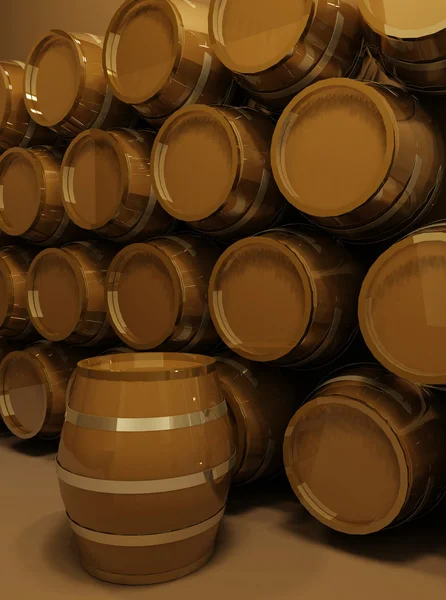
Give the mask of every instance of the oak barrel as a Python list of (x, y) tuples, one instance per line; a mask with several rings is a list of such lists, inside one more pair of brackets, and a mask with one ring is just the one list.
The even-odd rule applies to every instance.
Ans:
[(0, 61), (0, 152), (16, 146), (23, 147), (31, 147), (37, 145), (50, 145), (56, 141), (56, 133), (38, 124), (32, 119), (25, 106), (24, 82), (25, 76), (25, 65), (17, 61)]
[(362, 265), (338, 240), (310, 228), (288, 228), (270, 230), (257, 236), (240, 240), (228, 248), (217, 261), (210, 280), (209, 299), (211, 317), (220, 337), (231, 350), (248, 359), (263, 362), (271, 362), (279, 366), (300, 367), (315, 366), (333, 359), (349, 342), (357, 327), (356, 306), (364, 271)]
[(286, 432), (284, 444), (284, 458), (286, 471), (293, 490), (302, 504), (315, 518), (328, 527), (344, 533), (360, 535), (374, 533), (386, 527), (404, 523), (426, 513), (443, 499), (446, 489), (446, 449), (443, 441), (446, 415), (443, 400), (424, 387), (391, 374), (379, 365), (365, 365), (339, 371), (317, 389), (308, 402), (296, 412)]
[(444, 179), (445, 161), (444, 142), (434, 122), (412, 95), (400, 88), (340, 78), (314, 84), (295, 97), (285, 109), (275, 129), (272, 145), (272, 169), (279, 188), (291, 204), (306, 215), (311, 221), (342, 238), (359, 243), (369, 243), (387, 240), (400, 235), (426, 219), (434, 219), (433, 214), (440, 211), (444, 216)]
[(80, 362), (72, 386), (57, 461), (57, 467), (62, 497), (81, 552), (83, 566), (90, 574), (107, 581), (128, 584), (158, 583), (184, 576), (201, 567), (212, 555), (219, 523), (223, 515), (235, 457), (233, 439), (226, 406), (216, 376), (214, 359), (198, 355), (146, 353), (126, 354), (98, 357)]
[(136, 118), (132, 110), (114, 96), (106, 81), (102, 66), (102, 56), (103, 38), (87, 33), (71, 33), (56, 29), (46, 33), (34, 44), (27, 61), (25, 75), (25, 100), (27, 109), (37, 123), (50, 128), (63, 137), (70, 138), (90, 128), (128, 127)]
[(233, 473), (233, 484), (239, 485), (272, 478), (283, 470), (283, 457), (282, 448), (285, 431), (290, 420), (298, 406), (300, 388), (281, 370), (267, 365), (256, 363), (240, 357), (230, 352), (224, 352), (215, 356), (217, 363), (217, 376), (228, 407), (229, 415), (234, 428), (234, 437), (236, 441), (236, 461)]
[(270, 157), (270, 145), (274, 130), (274, 121), (259, 111), (249, 108), (235, 108), (224, 106), (213, 107), (194, 105), (181, 109), (166, 121), (156, 137), (152, 152), (153, 181), (156, 195), (166, 211), (178, 219), (187, 222), (196, 229), (219, 240), (231, 241), (254, 234), (269, 228), (284, 210), (287, 204), (272, 176)]
[(184, 0), (125, 0), (111, 20), (104, 43), (103, 64), (110, 85), (116, 97), (126, 103), (133, 105), (137, 112), (154, 126), (160, 124), (178, 109), (187, 104), (226, 104), (235, 89), (231, 73), (223, 66), (210, 49), (208, 30), (208, 0), (201, 0), (195, 3)]
[(0, 366), (0, 412), (7, 427), (17, 438), (26, 439), (37, 437), (47, 439), (54, 439), (59, 436), (63, 425), (66, 406), (65, 396), (69, 382), (79, 360), (86, 358), (87, 352), (46, 341), (42, 341), (32, 345), (21, 351), (17, 350), (10, 352), (4, 357)]
[(180, 234), (182, 235), (161, 237), (142, 244), (131, 244), (120, 251), (111, 263), (106, 279), (107, 312), (115, 332), (125, 344), (137, 350), (188, 351), (208, 352), (217, 349), (219, 338), (210, 318), (208, 307), (208, 285), (212, 270), (220, 253), (218, 248), (211, 242), (196, 234)]
[(84, 239), (86, 234), (71, 222), (63, 206), (60, 177), (61, 157), (60, 152), (48, 146), (36, 146), (30, 149), (18, 148), (11, 148), (0, 157), (0, 185), (2, 189), (2, 201), (0, 205), (0, 228), (9, 236), (19, 236), (29, 242), (45, 246), (53, 246), (75, 239)]
[(115, 254), (114, 248), (103, 242), (74, 242), (59, 248), (48, 248), (39, 253), (32, 262), (27, 277), (27, 305), (31, 320), (41, 335), (47, 339), (54, 341), (63, 341), (75, 345), (92, 346), (110, 343), (116, 338), (107, 317), (105, 302), (105, 280), (108, 268)]
[(29, 341), (39, 337), (37, 332), (30, 319), (27, 307), (26, 277), (31, 264), (36, 254), (36, 250), (31, 247), (26, 248), (14, 245), (2, 247), (0, 251), (0, 336), (10, 339)]
[(64, 206), (71, 220), (83, 229), (91, 230), (102, 237), (121, 244), (142, 241), (167, 233), (175, 220), (166, 213), (157, 201), (153, 188), (150, 157), (155, 135), (148, 131), (135, 131), (128, 129), (118, 129), (105, 132), (98, 129), (91, 129), (74, 138), (65, 154), (62, 166), (62, 185)]
[(359, 297), (359, 322), (364, 339), (375, 358), (389, 370), (402, 377), (418, 383), (430, 386), (446, 386), (446, 365), (444, 359), (444, 346), (446, 339), (446, 320), (444, 306), (446, 299), (446, 222), (440, 222), (417, 230), (391, 246), (372, 265), (364, 280)]

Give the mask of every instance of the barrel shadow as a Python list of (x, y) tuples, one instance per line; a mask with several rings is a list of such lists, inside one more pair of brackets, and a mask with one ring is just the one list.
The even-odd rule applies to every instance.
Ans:
[[(41, 583), (46, 587), (52, 584), (48, 579), (48, 572), (54, 572), (55, 576), (62, 576), (78, 583), (86, 582), (91, 579), (82, 569), (76, 544), (65, 514), (61, 511), (44, 517), (22, 531), (16, 542), (17, 553), (20, 557), (23, 567), (23, 573), (32, 572), (37, 586)], [(43, 569), (36, 568), (42, 561), (45, 565)]]
[[(446, 539), (443, 533), (446, 526), (446, 503), (440, 505), (423, 518), (394, 528), (390, 528), (374, 534), (362, 536), (348, 535), (331, 530), (320, 523), (309, 514), (296, 499), (294, 509), (286, 515), (281, 525), (282, 528), (312, 542), (330, 547), (330, 548), (380, 562), (385, 562), (403, 566), (410, 563), (412, 568), (430, 572), (435, 575), (446, 577)], [(431, 556), (436, 556), (442, 563), (439, 569), (437, 563), (419, 560)]]
[(56, 455), (59, 444), (59, 440), (41, 440), (37, 439), (23, 440), (16, 438), (10, 441), (10, 447), (15, 451), (27, 456), (34, 457)]
[(268, 481), (252, 483), (241, 486), (234, 486), (230, 490), (226, 512), (231, 515), (239, 514), (262, 507), (267, 507), (282, 508), (287, 511), (296, 504), (296, 498), (284, 473), (280, 475)]

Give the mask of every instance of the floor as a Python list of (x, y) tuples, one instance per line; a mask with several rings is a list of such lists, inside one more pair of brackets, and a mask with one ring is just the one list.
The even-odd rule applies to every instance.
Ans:
[(233, 490), (226, 516), (220, 531), (218, 549), (212, 561), (198, 572), (178, 581), (151, 587), (129, 588), (103, 583), (92, 578), (82, 571), (59, 496), (54, 464), (56, 446), (24, 442), (0, 433), (0, 574), (2, 597), (9, 600), (40, 599), (88, 600), (127, 599), (185, 600), (191, 598), (217, 600), (239, 599), (304, 600), (419, 600), (421, 593), (430, 600), (440, 599), (446, 592), (446, 513), (444, 506), (414, 524), (366, 538), (347, 537), (330, 531), (309, 517), (300, 507), (285, 480)]

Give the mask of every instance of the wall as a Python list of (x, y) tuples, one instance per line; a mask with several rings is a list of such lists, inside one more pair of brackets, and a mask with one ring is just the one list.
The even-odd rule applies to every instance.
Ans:
[(58, 28), (76, 32), (87, 32), (99, 35), (103, 35), (113, 14), (121, 4), (123, 0), (0, 0), (1, 8), (0, 31), (0, 60), (18, 60), (25, 61), (33, 43), (49, 29)]

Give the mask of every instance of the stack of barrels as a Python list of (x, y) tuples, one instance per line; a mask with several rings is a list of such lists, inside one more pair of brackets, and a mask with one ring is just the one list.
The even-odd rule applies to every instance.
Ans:
[(284, 470), (297, 497), (312, 515), (330, 528), (352, 534), (367, 534), (416, 518), (440, 502), (446, 488), (446, 454), (444, 447), (446, 369), (442, 353), (445, 337), (446, 264), (445, 149), (440, 127), (412, 91), (440, 100), (446, 91), (444, 8), (432, 0), (423, 3), (423, 11), (392, 0), (279, 0), (273, 3), (250, 0), (126, 0), (114, 15), (104, 36), (52, 30), (35, 43), (26, 62), (0, 62), (0, 412), (8, 429), (19, 438), (60, 438), (57, 468), (63, 500), (87, 571), (102, 580), (128, 584), (154, 583), (179, 578), (202, 567), (212, 555), (230, 486), (271, 480)]

